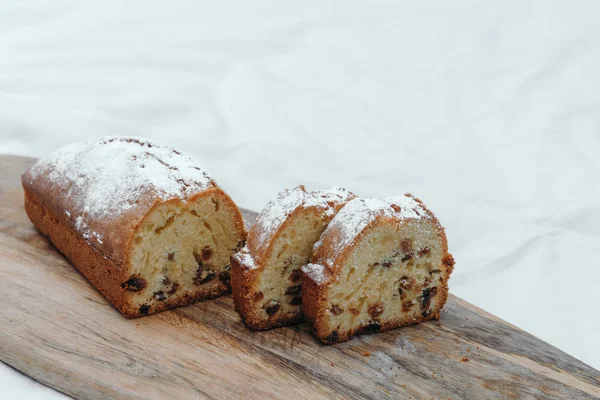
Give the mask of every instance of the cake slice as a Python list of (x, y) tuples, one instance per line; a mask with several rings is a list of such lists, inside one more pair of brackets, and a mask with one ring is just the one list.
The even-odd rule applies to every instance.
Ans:
[(229, 258), (243, 245), (246, 234), (240, 212), (232, 200), (194, 160), (169, 147), (138, 138), (104, 138), (99, 140), (69, 145), (40, 160), (22, 175), (22, 182), (25, 193), (25, 208), (31, 221), (125, 317), (137, 317), (230, 293)]
[(284, 190), (263, 209), (248, 234), (247, 246), (231, 257), (233, 297), (236, 311), (251, 329), (262, 330), (293, 323), (302, 320), (301, 301), (300, 268), (310, 260), (312, 248), (331, 219), (346, 202), (356, 196), (342, 188), (311, 192), (307, 192), (302, 185), (290, 190)]
[(358, 198), (351, 201), (334, 217), (314, 247), (312, 263), (302, 267), (303, 309), (306, 318), (312, 322), (315, 335), (326, 344), (347, 341), (357, 334), (379, 332), (438, 318), (448, 295), (448, 280), (453, 268), (454, 260), (447, 250), (447, 243), (444, 230), (434, 215), (417, 199), (409, 194), (384, 200)]

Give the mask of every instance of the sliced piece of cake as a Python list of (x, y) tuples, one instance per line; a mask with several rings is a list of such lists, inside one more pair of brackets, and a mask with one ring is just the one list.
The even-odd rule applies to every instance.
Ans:
[(306, 318), (312, 322), (316, 336), (326, 344), (347, 341), (357, 334), (379, 332), (438, 318), (448, 295), (448, 280), (453, 268), (454, 260), (448, 252), (444, 230), (434, 215), (417, 199), (408, 194), (384, 200), (358, 198), (351, 201), (334, 217), (314, 247), (312, 263), (302, 267), (303, 309)]
[(25, 208), (30, 219), (36, 226), (122, 314), (128, 317), (136, 317), (226, 294), (230, 291), (229, 258), (243, 245), (246, 234), (240, 212), (232, 200), (194, 160), (169, 147), (139, 138), (105, 138), (94, 141), (69, 145), (42, 159), (22, 175), (22, 181), (25, 192)]
[(311, 260), (311, 250), (330, 220), (345, 203), (356, 196), (342, 188), (311, 192), (307, 192), (302, 185), (290, 190), (285, 190), (267, 204), (257, 218), (248, 235), (247, 246), (231, 258), (233, 297), (236, 311), (251, 329), (262, 330), (293, 323), (302, 319), (301, 306), (302, 299), (301, 295), (300, 268)]

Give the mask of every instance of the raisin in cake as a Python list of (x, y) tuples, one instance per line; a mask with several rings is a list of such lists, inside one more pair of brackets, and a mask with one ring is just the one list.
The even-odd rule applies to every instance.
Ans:
[(448, 280), (454, 264), (452, 256), (448, 253), (445, 233), (435, 216), (417, 199), (408, 195), (383, 200), (358, 198), (351, 201), (334, 217), (314, 247), (312, 263), (302, 267), (303, 310), (308, 320), (312, 322), (316, 336), (325, 343), (344, 342), (357, 334), (383, 331), (439, 317), (441, 309), (446, 301), (448, 293)]
[(246, 234), (240, 212), (232, 200), (194, 160), (169, 147), (137, 138), (105, 138), (95, 141), (69, 145), (40, 160), (22, 175), (22, 182), (25, 192), (25, 207), (30, 219), (36, 226), (122, 314), (128, 317), (138, 317), (228, 293), (230, 289), (229, 259), (243, 244)]
[(250, 230), (246, 246), (231, 258), (233, 298), (236, 310), (249, 327), (258, 330), (294, 323), (302, 319), (301, 304), (300, 268), (310, 261), (312, 248), (331, 219), (344, 204), (355, 195), (341, 188), (334, 188), (330, 190), (307, 192), (302, 185), (291, 190), (283, 191), (265, 207)]

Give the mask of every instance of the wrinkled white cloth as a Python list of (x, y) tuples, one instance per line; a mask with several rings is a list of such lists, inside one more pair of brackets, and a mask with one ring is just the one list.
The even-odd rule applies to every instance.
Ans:
[[(302, 183), (310, 189), (340, 184), (364, 196), (386, 197), (410, 191), (425, 201), (446, 227), (450, 248), (458, 264), (450, 282), (451, 292), (537, 336), (593, 366), (600, 369), (600, 336), (598, 267), (600, 260), (600, 19), (595, 1), (440, 2), (436, 5), (404, 2), (284, 2), (255, 0), (250, 2), (164, 2), (154, 1), (104, 2), (38, 1), (0, 3), (0, 152), (40, 156), (68, 143), (106, 135), (135, 135), (156, 139), (188, 152), (199, 160), (242, 207), (258, 210), (280, 190)], [(0, 393), (8, 387), (9, 398), (35, 397), (36, 388), (4, 366), (0, 368)]]

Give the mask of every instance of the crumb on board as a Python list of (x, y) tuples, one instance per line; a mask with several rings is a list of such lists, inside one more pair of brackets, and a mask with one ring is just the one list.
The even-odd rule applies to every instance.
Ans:
[(400, 386), (405, 389), (407, 389), (407, 385), (405, 384), (401, 384)]
[(367, 357), (371, 356), (371, 352), (367, 351), (362, 351), (361, 354), (366, 357)]
[(465, 356), (466, 357), (462, 357), (461, 361), (464, 362), (469, 362), (470, 360), (469, 358)]

